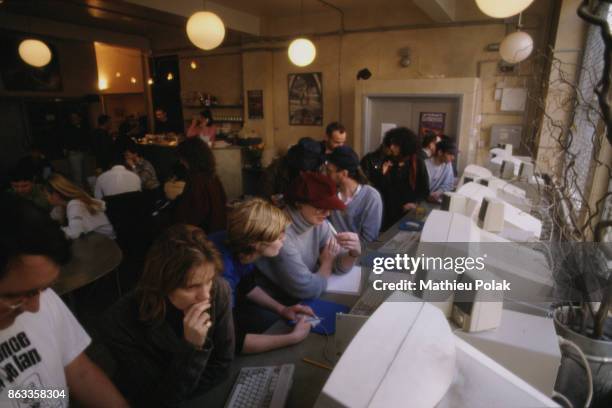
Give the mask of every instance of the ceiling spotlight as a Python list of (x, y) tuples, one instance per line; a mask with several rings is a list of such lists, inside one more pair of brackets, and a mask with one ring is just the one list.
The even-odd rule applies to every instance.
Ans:
[(120, 72), (116, 72), (115, 76), (118, 78), (121, 77), (121, 73)]
[(172, 73), (173, 72), (169, 72), (167, 75), (167, 80), (170, 81), (174, 79), (174, 77)]
[(40, 68), (47, 65), (51, 60), (52, 56), (51, 51), (45, 43), (39, 40), (33, 39), (25, 39), (18, 45), (18, 52), (23, 61), (32, 66)]
[(148, 85), (152, 85), (154, 82), (152, 78), (149, 78), (147, 81)]
[(130, 81), (132, 84), (136, 84), (137, 81), (135, 77), (131, 77), (130, 80)]
[(191, 61), (190, 66), (192, 70), (193, 68), (193, 70), (197, 69), (197, 63), (195, 61)]

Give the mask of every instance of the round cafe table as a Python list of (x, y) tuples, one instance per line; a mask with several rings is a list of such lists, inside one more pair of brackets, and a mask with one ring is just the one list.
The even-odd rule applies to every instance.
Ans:
[(64, 295), (95, 281), (111, 272), (118, 267), (122, 259), (122, 253), (115, 241), (103, 235), (96, 233), (90, 233), (80, 237), (72, 242), (72, 257), (68, 264), (64, 265), (61, 269), (59, 278), (53, 288), (58, 295)]

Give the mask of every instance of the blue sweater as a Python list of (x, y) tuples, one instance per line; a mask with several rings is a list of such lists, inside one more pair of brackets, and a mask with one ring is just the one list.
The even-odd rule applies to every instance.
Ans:
[(339, 232), (353, 232), (359, 235), (361, 241), (367, 243), (375, 240), (379, 234), (382, 220), (383, 208), (382, 200), (379, 192), (374, 188), (368, 185), (361, 185), (361, 188), (349, 203), (347, 207), (344, 211), (336, 210), (331, 213), (330, 220), (335, 229)]
[(429, 177), (429, 184), (430, 192), (448, 192), (452, 190), (454, 186), (454, 174), (452, 164), (447, 162), (439, 164), (432, 158), (428, 158), (425, 162)]
[(223, 278), (229, 283), (232, 294), (232, 308), (236, 303), (236, 290), (238, 285), (243, 278), (251, 274), (254, 270), (254, 264), (243, 264), (234, 256), (226, 245), (227, 235), (226, 231), (219, 231), (208, 236), (209, 240), (213, 242), (221, 254), (224, 268), (223, 273)]

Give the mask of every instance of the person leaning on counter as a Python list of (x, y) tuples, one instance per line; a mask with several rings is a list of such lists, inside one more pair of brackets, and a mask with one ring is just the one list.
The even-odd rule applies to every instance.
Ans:
[(217, 129), (213, 122), (212, 114), (211, 114), (210, 110), (202, 110), (197, 116), (193, 118), (191, 125), (187, 132), (187, 137), (190, 138), (195, 137), (199, 137), (205, 142), (211, 145), (215, 142), (216, 134)]

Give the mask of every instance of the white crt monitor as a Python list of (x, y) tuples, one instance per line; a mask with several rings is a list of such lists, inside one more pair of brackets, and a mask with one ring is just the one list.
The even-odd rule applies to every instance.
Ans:
[[(465, 215), (438, 210), (433, 210), (426, 220), (421, 235), (417, 255), (423, 254), (430, 257), (467, 256), (479, 256), (486, 251), (487, 255), (486, 265), (488, 270), (501, 278), (511, 280), (514, 294), (523, 296), (530, 299), (551, 299), (554, 289), (554, 282), (551, 270), (545, 255), (532, 249), (525, 245), (513, 242), (493, 233), (479, 228), (474, 219)], [(434, 279), (440, 274), (436, 271), (426, 271), (429, 278)], [(435, 243), (445, 243), (445, 245), (435, 245)]]
[[(542, 231), (542, 225), (541, 221), (524, 211), (514, 206), (507, 202), (504, 202), (504, 226), (500, 234), (503, 237), (513, 241), (523, 242), (528, 241), (538, 241)], [(472, 213), (465, 213), (470, 216), (477, 220), (477, 218), (483, 198), (500, 198), (496, 192), (489, 188), (479, 183), (470, 182), (460, 187), (457, 191), (458, 194), (465, 196), (477, 201), (479, 204), (474, 208)]]
[(552, 400), (453, 334), (445, 317), (438, 309), (405, 293), (395, 293), (367, 320), (347, 348), (328, 379), (315, 405), (319, 408), (384, 408), (406, 406), (414, 408), (449, 407), (457, 408), (486, 407), (559, 407)]

